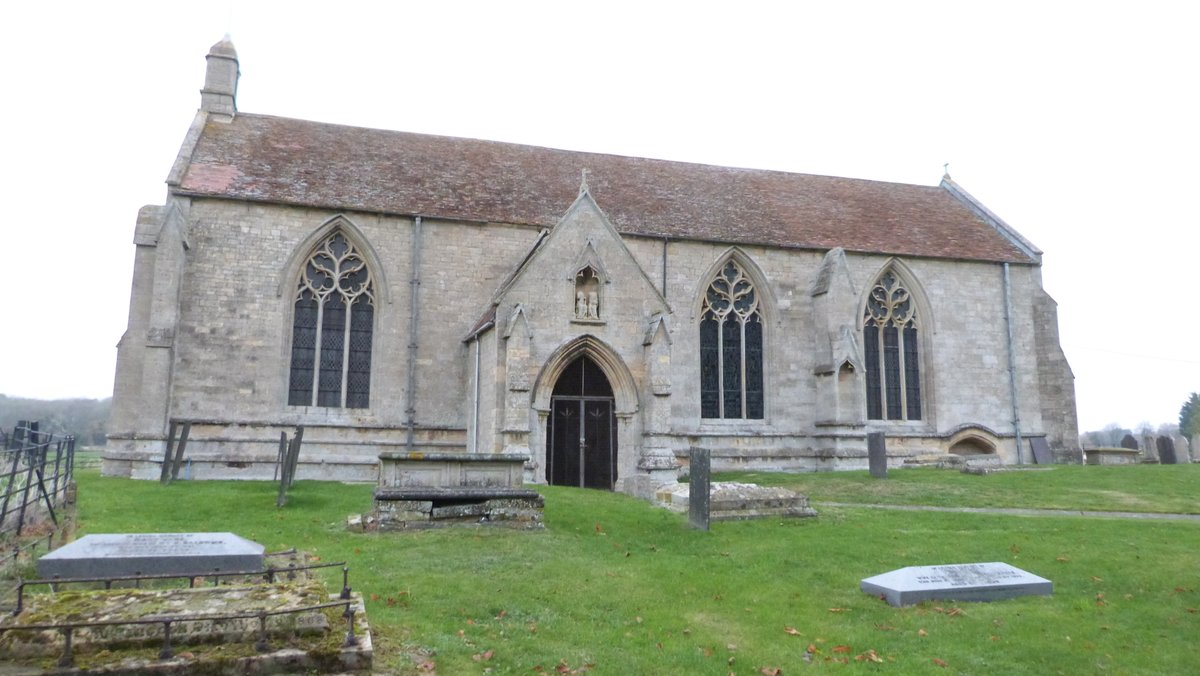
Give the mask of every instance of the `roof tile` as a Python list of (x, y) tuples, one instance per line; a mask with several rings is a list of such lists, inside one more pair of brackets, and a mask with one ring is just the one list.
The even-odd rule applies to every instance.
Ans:
[(582, 170), (587, 169), (588, 189), (621, 234), (825, 250), (839, 246), (851, 251), (913, 256), (1035, 263), (986, 221), (944, 188), (696, 164), (561, 150), (497, 142), (379, 130), (239, 113), (232, 122), (208, 122), (177, 190), (185, 194), (283, 203), (333, 209), (417, 215), (450, 219), (553, 226), (576, 197)]

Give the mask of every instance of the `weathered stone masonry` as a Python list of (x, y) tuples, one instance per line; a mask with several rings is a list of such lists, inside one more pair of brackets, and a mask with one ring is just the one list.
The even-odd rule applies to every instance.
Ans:
[[(139, 212), (128, 330), (119, 343), (113, 422), (104, 466), (107, 474), (156, 478), (170, 420), (193, 422), (188, 448), (194, 477), (270, 478), (280, 432), (306, 426), (298, 476), (373, 481), (380, 452), (524, 453), (528, 480), (549, 482), (552, 464), (585, 482), (641, 494), (672, 478), (690, 446), (711, 448), (714, 468), (817, 469), (866, 468), (866, 432), (884, 431), (892, 461), (951, 453), (992, 455), (1002, 462), (1030, 461), (1029, 440), (1042, 437), (1066, 457), (1077, 445), (1073, 377), (1058, 342), (1056, 308), (1041, 286), (1040, 252), (948, 178), (928, 187), (685, 164), (327, 125), (237, 112), (237, 56), (226, 40), (212, 49), (202, 103), (168, 178), (167, 200)], [(317, 244), (338, 233), (361, 254), (372, 276), (369, 401), (365, 408), (288, 405), (294, 355), (297, 285)], [(704, 334), (710, 294), (725, 273), (737, 274), (754, 317)], [(915, 323), (869, 335), (864, 327), (886, 277), (899, 314)], [(730, 404), (716, 418), (701, 411), (705, 395)], [(898, 415), (886, 408), (900, 397), (919, 413)], [(336, 314), (320, 335), (341, 336)], [(872, 395), (887, 414), (872, 420)], [(337, 359), (324, 367), (336, 381)]]

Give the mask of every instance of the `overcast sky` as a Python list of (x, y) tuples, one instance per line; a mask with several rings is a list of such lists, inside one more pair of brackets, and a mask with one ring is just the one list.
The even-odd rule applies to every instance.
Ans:
[(947, 161), (954, 179), (1044, 251), (1044, 284), (1058, 302), (1062, 342), (1074, 371), (1081, 430), (1175, 421), (1188, 393), (1200, 390), (1200, 224), (1194, 197), (1200, 187), (1199, 22), (1185, 2), (721, 2), (386, 2), (8, 2), (0, 10), (4, 72), (0, 119), (5, 294), (0, 339), (0, 394), (45, 398), (111, 396), (116, 344), (126, 326), (136, 211), (165, 199), (164, 180), (197, 107), (208, 48), (229, 32), (240, 56), (239, 110), (354, 125), (685, 161), (935, 185)]

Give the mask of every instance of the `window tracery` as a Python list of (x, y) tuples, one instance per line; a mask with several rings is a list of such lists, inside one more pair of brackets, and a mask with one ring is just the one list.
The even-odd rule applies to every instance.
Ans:
[(705, 294), (700, 323), (701, 379), (701, 417), (712, 419), (760, 419), (764, 418), (763, 373), (763, 321), (758, 296), (751, 280), (737, 263), (730, 259), (710, 284)]
[(863, 320), (864, 348), (867, 376), (867, 418), (875, 420), (921, 420), (922, 414), (919, 340), (919, 320), (913, 296), (892, 270), (881, 275), (869, 294)]
[(339, 230), (319, 244), (305, 263), (294, 299), (292, 350), (289, 384), (289, 405), (355, 408), (367, 408), (369, 397), (374, 305), (373, 282), (366, 260)]

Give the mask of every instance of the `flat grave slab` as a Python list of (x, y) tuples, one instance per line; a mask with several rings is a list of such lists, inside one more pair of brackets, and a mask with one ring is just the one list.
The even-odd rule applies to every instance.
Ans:
[(1004, 562), (979, 563), (906, 567), (861, 580), (860, 588), (863, 592), (884, 598), (893, 607), (912, 605), (926, 600), (993, 601), (1029, 595), (1051, 595), (1053, 582), (1005, 563)]
[(231, 533), (145, 533), (88, 535), (43, 556), (37, 562), (38, 575), (43, 578), (79, 578), (163, 574), (200, 574), (220, 572), (258, 571), (263, 569), (264, 546)]

